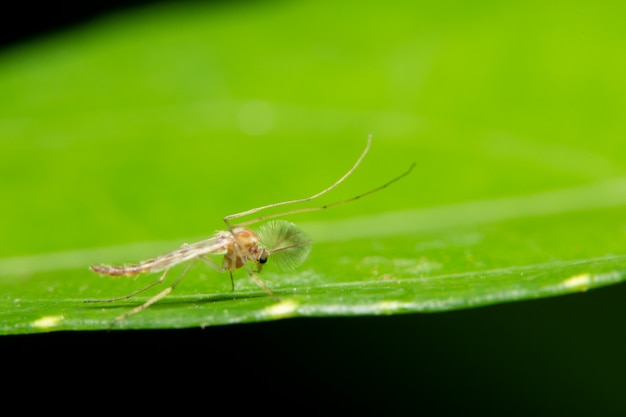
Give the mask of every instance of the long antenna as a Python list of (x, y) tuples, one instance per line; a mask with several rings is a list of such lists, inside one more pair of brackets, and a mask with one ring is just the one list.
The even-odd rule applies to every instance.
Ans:
[[(314, 211), (326, 209), (347, 203), (354, 201), (383, 189), (395, 182), (406, 176), (413, 170), (417, 163), (412, 163), (406, 171), (381, 186), (358, 195), (344, 200), (316, 207), (311, 207), (292, 210), (285, 212), (277, 213), (259, 217), (242, 223), (239, 223), (235, 226), (245, 226), (269, 219), (294, 214)], [(311, 201), (309, 199), (304, 201)]]
[[(292, 204), (307, 202), (312, 200), (330, 191), (336, 187), (354, 172), (368, 152), (371, 144), (372, 137), (371, 133), (368, 137), (366, 147), (351, 169), (346, 172), (343, 176), (330, 186), (318, 193), (306, 198), (281, 202), (250, 209), (242, 212), (226, 216), (223, 220), (230, 231), (234, 226), (231, 226), (229, 221), (238, 218), (253, 214), (266, 209)], [(313, 211), (325, 209), (347, 203), (361, 198), (381, 190), (409, 174), (415, 166), (414, 162), (408, 170), (384, 184), (376, 188), (348, 199), (318, 207), (312, 207), (299, 209), (263, 216), (244, 222), (236, 224), (235, 226), (246, 226), (252, 224), (265, 220), (277, 217), (293, 214)]]

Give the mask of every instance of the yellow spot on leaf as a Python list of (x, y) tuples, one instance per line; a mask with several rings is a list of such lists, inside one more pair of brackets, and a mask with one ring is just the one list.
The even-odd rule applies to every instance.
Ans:
[(585, 274), (577, 275), (569, 278), (564, 281), (563, 284), (566, 288), (576, 288), (584, 291), (588, 289), (589, 286), (592, 282), (591, 276), (587, 273)]
[(399, 309), (401, 305), (399, 302), (395, 301), (383, 301), (377, 304), (380, 311), (386, 313), (390, 313), (395, 311)]
[(299, 305), (298, 303), (292, 300), (286, 300), (275, 304), (266, 308), (266, 313), (273, 317), (281, 317), (288, 316), (296, 310)]
[(55, 325), (65, 318), (61, 315), (59, 316), (45, 316), (31, 323), (33, 327), (43, 328), (47, 328), (55, 326)]

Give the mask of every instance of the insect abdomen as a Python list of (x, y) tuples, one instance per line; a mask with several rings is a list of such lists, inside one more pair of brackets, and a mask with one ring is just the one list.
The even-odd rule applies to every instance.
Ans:
[(100, 274), (112, 276), (133, 276), (146, 271), (145, 267), (141, 265), (120, 266), (98, 265), (91, 265), (91, 270)]

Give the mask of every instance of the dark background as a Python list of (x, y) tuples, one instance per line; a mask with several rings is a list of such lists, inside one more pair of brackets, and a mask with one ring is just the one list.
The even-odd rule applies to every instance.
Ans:
[(39, 38), (43, 38), (47, 35), (77, 25), (88, 24), (90, 20), (109, 13), (137, 7), (156, 2), (147, 0), (134, 0), (130, 1), (116, 0), (94, 0), (83, 2), (57, 1), (15, 1), (4, 2), (0, 9), (0, 50), (22, 42), (35, 41)]
[(626, 410), (623, 324), (626, 285), (616, 285), (574, 295), (439, 314), (417, 314), (376, 317), (294, 319), (263, 323), (195, 329), (152, 331), (68, 332), (3, 337), (0, 341), (0, 356), (21, 370), (3, 374), (20, 392), (27, 386), (42, 396), (62, 391), (71, 405), (77, 399), (108, 413), (138, 408), (142, 414), (171, 410), (179, 414), (184, 410), (218, 413), (250, 413), (337, 415), (369, 415), (590, 416), (621, 416)]
[[(155, 331), (65, 332), (0, 338), (0, 354), (4, 364), (5, 399), (12, 400), (9, 391), (35, 400), (25, 406), (39, 405), (51, 409), (117, 413), (139, 408), (142, 415), (171, 409), (182, 415), (187, 408), (205, 414), (239, 413), (252, 407), (254, 413), (302, 414), (307, 413), (378, 415), (494, 415), (513, 416), (544, 415), (617, 416), (626, 414), (626, 376), (624, 327), (626, 286), (616, 285), (581, 294), (446, 313), (379, 317), (295, 319), (256, 324), (194, 329)], [(93, 1), (75, 4), (54, 2), (23, 2), (4, 7), (1, 16), (0, 52), (24, 42), (38, 41), (53, 33), (121, 9), (142, 6), (150, 1)]]

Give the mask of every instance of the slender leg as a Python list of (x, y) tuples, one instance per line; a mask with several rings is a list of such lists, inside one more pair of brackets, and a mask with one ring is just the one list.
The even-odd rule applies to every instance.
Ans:
[(231, 221), (239, 218), (257, 213), (266, 209), (295, 204), (311, 201), (332, 190), (340, 184), (355, 171), (368, 152), (370, 147), (372, 137), (369, 135), (367, 141), (366, 147), (353, 166), (340, 178), (327, 188), (309, 197), (305, 198), (276, 203), (254, 208), (242, 212), (229, 215), (223, 219), (227, 227), (232, 232), (234, 226), (243, 227), (269, 219), (294, 214), (326, 209), (358, 200), (364, 197), (377, 192), (389, 186), (409, 174), (415, 166), (415, 163), (411, 164), (408, 170), (388, 181), (384, 184), (378, 187), (347, 199), (333, 203), (317, 207), (311, 207), (286, 211), (262, 216), (246, 221), (237, 223), (236, 225), (231, 225)]
[(250, 276), (253, 281), (260, 287), (270, 296), (276, 301), (280, 301), (280, 300), (263, 282), (254, 272), (250, 271)]
[[(225, 268), (218, 266), (215, 262), (208, 258), (204, 257), (199, 257), (199, 259), (200, 259), (219, 272), (225, 272)], [(234, 292), (235, 289), (233, 275), (232, 276), (232, 271), (228, 271), (230, 272), (231, 286), (231, 290)]]
[(126, 313), (123, 314), (115, 318), (111, 324), (112, 325), (121, 321), (125, 319), (131, 315), (138, 313), (147, 308), (172, 292), (173, 290), (187, 273), (191, 266), (195, 263), (195, 259), (188, 264), (171, 286), (168, 287), (164, 290), (151, 298), (143, 304), (134, 308)]
[(150, 284), (149, 285), (124, 296), (107, 299), (99, 299), (83, 300), (87, 303), (102, 302), (112, 302), (130, 298), (145, 291), (150, 288), (154, 286), (163, 282), (167, 273), (170, 269), (166, 269), (163, 273), (159, 278), (159, 279)]
[(201, 256), (197, 258), (203, 261), (211, 267), (215, 269), (216, 271), (221, 272), (225, 272), (225, 269), (216, 264), (215, 262), (208, 258), (204, 256)]
[[(234, 245), (233, 250), (235, 254), (235, 259), (244, 259), (243, 265), (248, 273), (252, 280), (270, 296), (276, 301), (280, 301), (278, 297), (271, 291), (255, 273), (249, 264), (245, 261), (247, 257), (243, 256), (243, 252), (240, 248), (242, 247), (241, 243), (237, 241), (237, 237), (234, 233), (233, 235), (236, 244)], [(232, 280), (232, 270), (231, 273), (231, 282)], [(233, 289), (234, 287), (234, 281), (233, 283)]]
[[(232, 228), (229, 221), (245, 216), (270, 208), (299, 203), (310, 201), (330, 191), (336, 187), (354, 172), (368, 152), (371, 144), (372, 137), (371, 133), (368, 137), (366, 147), (355, 163), (352, 168), (333, 184), (320, 192), (309, 197), (295, 200), (281, 202), (255, 208), (239, 213), (233, 214), (225, 217), (224, 221), (228, 229), (232, 231)], [(268, 217), (263, 217), (258, 219), (254, 219), (248, 222), (238, 224), (241, 225), (254, 223)]]

